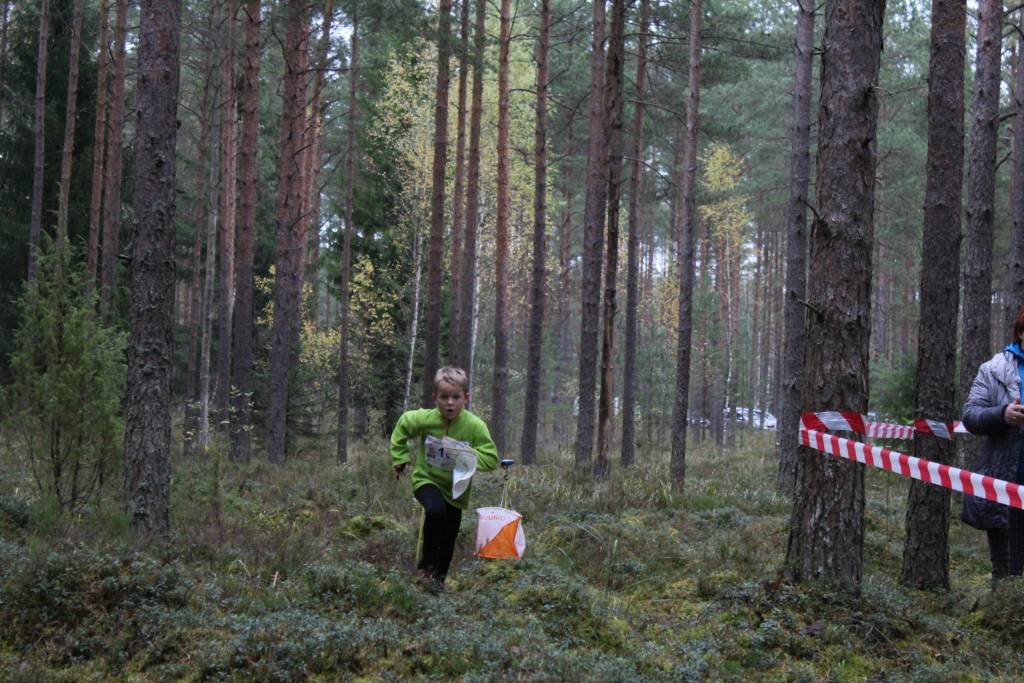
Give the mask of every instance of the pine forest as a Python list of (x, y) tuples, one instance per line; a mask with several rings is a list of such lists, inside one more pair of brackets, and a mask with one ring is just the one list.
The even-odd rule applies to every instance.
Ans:
[(0, 624), (0, 681), (302, 681), (1019, 681), (1024, 650), (1024, 8), (990, 0), (273, 0), (0, 0)]

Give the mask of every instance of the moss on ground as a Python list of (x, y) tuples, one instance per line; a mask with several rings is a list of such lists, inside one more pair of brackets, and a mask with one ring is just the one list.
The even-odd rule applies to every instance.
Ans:
[[(165, 546), (144, 552), (135, 549), (115, 502), (58, 522), (8, 477), (0, 500), (0, 681), (188, 680), (529, 681), (569, 680), (964, 681), (1017, 680), (1024, 661), (1024, 584), (1009, 581), (990, 596), (983, 536), (954, 522), (951, 532), (952, 592), (937, 594), (904, 589), (896, 583), (901, 555), (905, 484), (886, 474), (869, 472), (864, 586), (859, 595), (842, 594), (819, 585), (789, 585), (777, 578), (786, 542), (789, 502), (775, 493), (771, 435), (749, 434), (741, 448), (724, 452), (692, 447), (685, 492), (675, 494), (666, 484), (667, 462), (659, 456), (597, 485), (575, 472), (569, 454), (513, 474), (513, 505), (525, 515), (528, 555), (520, 562), (482, 561), (471, 556), (475, 520), (466, 515), (446, 593), (438, 597), (417, 589), (411, 570), (419, 512), (405, 481), (394, 482), (382, 447), (363, 447), (344, 468), (311, 450), (281, 467), (177, 460), (173, 466), (174, 538)], [(500, 477), (481, 475), (473, 488), (476, 505), (495, 504), (500, 496)]]

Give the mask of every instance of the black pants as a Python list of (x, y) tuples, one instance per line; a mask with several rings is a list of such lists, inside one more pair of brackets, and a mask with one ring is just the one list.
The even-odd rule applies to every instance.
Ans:
[(993, 577), (997, 578), (1014, 575), (1018, 576), (1024, 574), (1024, 511), (1012, 507), (1009, 511), (1009, 526), (1005, 529), (991, 529), (987, 531), (990, 553), (993, 569)]
[(422, 531), (422, 548), (418, 568), (443, 581), (448, 572), (461, 522), (462, 510), (449, 504), (435, 486), (427, 484), (417, 489), (414, 494), (424, 509), (424, 521)]

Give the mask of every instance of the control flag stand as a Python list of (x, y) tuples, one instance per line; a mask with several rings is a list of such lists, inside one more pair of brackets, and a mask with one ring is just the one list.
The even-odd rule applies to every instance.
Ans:
[(509, 480), (510, 470), (515, 461), (511, 459), (501, 459), (500, 465), (504, 471), (503, 484), (500, 507), (491, 507), (477, 508), (478, 520), (476, 543), (476, 555), (481, 558), (496, 559), (520, 559), (525, 549), (526, 543), (522, 523), (522, 515), (512, 509), (509, 497)]

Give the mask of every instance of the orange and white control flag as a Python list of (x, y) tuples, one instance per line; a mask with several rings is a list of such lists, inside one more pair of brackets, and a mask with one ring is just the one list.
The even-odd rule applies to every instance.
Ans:
[(494, 559), (520, 559), (526, 547), (525, 536), (521, 522), (523, 517), (517, 512), (499, 507), (477, 508), (478, 520), (476, 543), (476, 555), (483, 558)]

